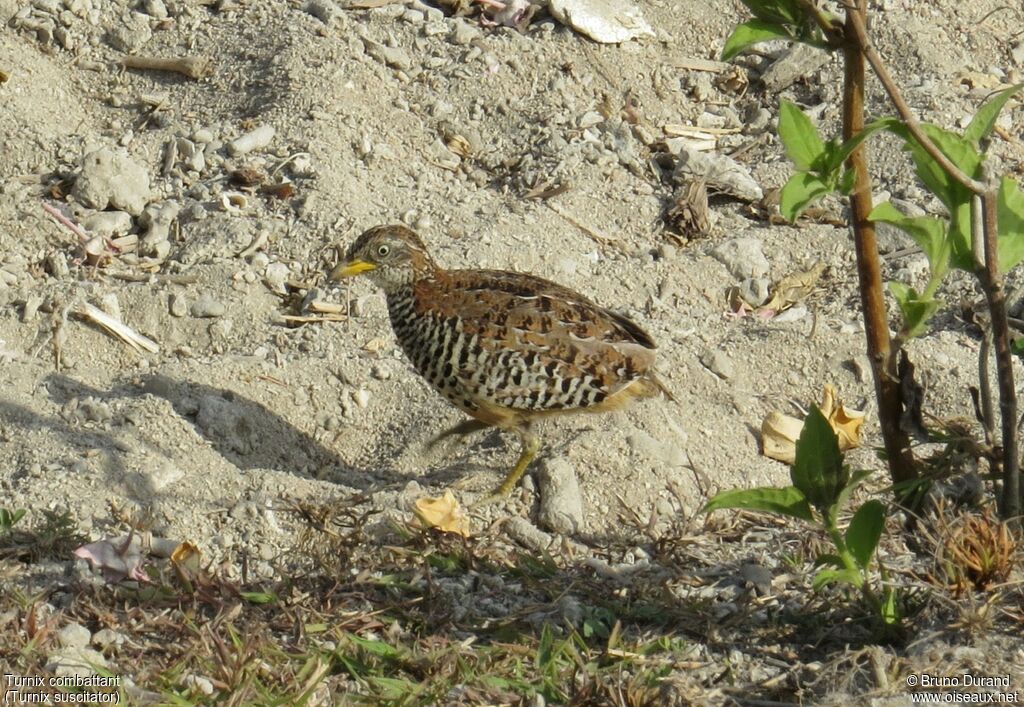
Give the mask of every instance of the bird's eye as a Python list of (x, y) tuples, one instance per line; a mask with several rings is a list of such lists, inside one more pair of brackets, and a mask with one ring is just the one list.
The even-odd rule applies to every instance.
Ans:
[(387, 245), (380, 245), (377, 250), (377, 254), (381, 257), (386, 257), (390, 251), (390, 247)]

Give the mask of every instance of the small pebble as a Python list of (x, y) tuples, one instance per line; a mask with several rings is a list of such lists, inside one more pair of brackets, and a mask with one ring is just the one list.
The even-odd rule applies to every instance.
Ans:
[(89, 645), (92, 635), (90, 631), (85, 627), (78, 623), (70, 623), (62, 628), (59, 632), (57, 637), (61, 645), (66, 648), (83, 648)]
[(352, 397), (356, 404), (361, 408), (365, 408), (368, 406), (370, 395), (367, 390), (361, 388), (355, 391), (354, 390)]
[(190, 309), (191, 315), (196, 318), (214, 318), (222, 316), (226, 313), (226, 308), (224, 304), (214, 298), (209, 293), (203, 293), (192, 305)]
[(21, 320), (24, 323), (34, 320), (40, 307), (43, 303), (43, 298), (37, 295), (32, 295), (27, 297), (24, 307), (22, 311)]
[(453, 28), (449, 37), (450, 42), (457, 45), (466, 45), (483, 36), (481, 30), (464, 19), (458, 18), (453, 23)]
[(264, 277), (268, 286), (274, 291), (282, 294), (286, 292), (285, 285), (290, 277), (290, 270), (286, 263), (276, 262), (266, 266), (264, 273)]
[(538, 513), (538, 522), (544, 527), (558, 533), (570, 534), (579, 531), (583, 522), (583, 502), (575, 470), (570, 462), (562, 456), (546, 460), (539, 466), (538, 481), (540, 496), (540, 507)]
[(124, 211), (100, 211), (85, 218), (82, 222), (82, 228), (91, 234), (106, 237), (114, 237), (128, 233), (132, 227), (132, 216)]
[(731, 360), (725, 353), (718, 350), (708, 350), (701, 357), (701, 363), (717, 376), (723, 380), (727, 380), (734, 377), (735, 373), (735, 369)]
[(713, 257), (723, 264), (729, 271), (732, 276), (740, 280), (748, 278), (759, 278), (764, 277), (769, 273), (770, 265), (763, 252), (763, 245), (760, 240), (750, 237), (744, 238), (733, 238), (718, 245), (711, 253)]
[(66, 278), (70, 271), (67, 260), (67, 256), (63, 253), (52, 253), (47, 256), (46, 261), (48, 270), (53, 277), (57, 279), (61, 279)]
[(504, 522), (503, 529), (511, 539), (528, 549), (543, 553), (551, 546), (553, 539), (551, 535), (541, 530), (532, 524), (526, 519), (515, 515)]
[(184, 686), (193, 689), (206, 696), (210, 696), (214, 694), (215, 689), (211, 680), (205, 677), (191, 674), (185, 676), (182, 682)]
[(168, 12), (163, 0), (145, 0), (143, 4), (143, 8), (146, 13), (158, 20), (164, 20), (168, 18)]
[(769, 299), (770, 281), (765, 278), (747, 278), (739, 285), (739, 295), (742, 300), (753, 307), (758, 307), (766, 303)]
[(754, 588), (757, 595), (761, 596), (765, 596), (771, 593), (772, 585), (772, 575), (770, 571), (761, 565), (754, 563), (744, 563), (740, 568), (740, 574), (744, 581), (749, 584)]
[(72, 677), (76, 676), (84, 678), (98, 674), (96, 670), (107, 668), (107, 662), (103, 655), (94, 649), (83, 647), (68, 647), (52, 652), (47, 656), (46, 669), (52, 672), (58, 677)]
[(269, 125), (262, 125), (237, 138), (229, 143), (227, 148), (229, 153), (234, 156), (239, 156), (266, 147), (273, 140), (275, 133), (275, 129)]
[(103, 650), (109, 650), (120, 647), (126, 642), (127, 638), (123, 633), (108, 628), (104, 628), (96, 632), (92, 637), (92, 644)]

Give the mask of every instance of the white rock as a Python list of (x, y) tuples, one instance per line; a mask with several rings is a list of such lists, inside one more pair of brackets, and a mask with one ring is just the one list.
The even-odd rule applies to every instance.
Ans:
[(141, 496), (148, 497), (152, 494), (165, 491), (185, 476), (185, 471), (167, 461), (160, 465), (144, 469), (137, 473), (131, 481), (134, 491)]
[(726, 155), (714, 153), (706, 153), (691, 147), (684, 143), (677, 154), (676, 179), (681, 183), (687, 183), (693, 176), (705, 179), (708, 185), (716, 188), (717, 190), (747, 201), (758, 201), (764, 196), (760, 186), (753, 178), (747, 168)]
[(463, 18), (457, 18), (452, 22), (452, 30), (448, 40), (455, 45), (468, 45), (473, 41), (482, 37), (482, 31), (477, 27), (472, 25)]
[(264, 275), (267, 285), (274, 291), (283, 294), (286, 292), (285, 284), (286, 284), (290, 275), (290, 270), (287, 264), (280, 262), (275, 262), (266, 267)]
[(72, 196), (82, 204), (100, 210), (111, 207), (125, 211), (133, 215), (140, 214), (148, 201), (150, 194), (150, 182), (148, 172), (125, 153), (107, 148), (102, 148), (86, 154), (82, 161), (81, 169), (72, 191)]
[[(145, 208), (139, 219), (140, 225), (147, 230), (141, 241), (140, 251), (143, 255), (160, 257), (158, 252), (158, 245), (166, 242), (169, 238), (171, 225), (180, 212), (181, 205), (175, 201), (169, 200), (159, 204), (151, 204)], [(169, 243), (167, 248), (169, 252)]]
[(83, 228), (91, 234), (107, 237), (112, 237), (126, 234), (132, 229), (132, 216), (124, 211), (100, 211), (85, 218), (82, 223)]
[(702, 364), (718, 377), (725, 380), (735, 377), (735, 368), (730, 358), (724, 352), (717, 350), (708, 350), (700, 358)]
[(647, 458), (656, 460), (670, 467), (685, 467), (689, 465), (689, 459), (685, 450), (674, 442), (667, 440), (659, 440), (642, 430), (636, 429), (627, 436), (627, 443), (633, 451), (638, 453)]
[(275, 129), (270, 125), (264, 124), (246, 133), (232, 141), (228, 145), (228, 150), (231, 155), (236, 156), (242, 155), (265, 147), (270, 144), (275, 134)]
[(654, 36), (654, 32), (643, 17), (639, 8), (629, 0), (551, 0), (548, 10), (557, 20), (590, 38), (600, 43), (620, 43), (642, 36)]
[(50, 654), (47, 659), (46, 668), (59, 677), (72, 676), (88, 677), (97, 674), (97, 669), (107, 667), (107, 662), (103, 655), (94, 649), (80, 647), (78, 648), (63, 648)]
[(720, 262), (729, 270), (730, 274), (738, 280), (754, 277), (765, 277), (770, 269), (770, 265), (763, 253), (761, 240), (750, 237), (740, 237), (731, 239), (720, 244), (711, 252), (712, 256)]
[(353, 393), (353, 399), (360, 408), (365, 408), (368, 406), (370, 395), (367, 390), (360, 388)]
[(163, 0), (146, 0), (143, 4), (143, 8), (146, 13), (158, 20), (164, 20), (168, 18), (168, 12)]
[(169, 305), (169, 311), (172, 316), (180, 318), (185, 316), (188, 312), (188, 304), (184, 295), (176, 293), (170, 296)]
[(569, 461), (562, 456), (546, 460), (539, 466), (538, 481), (540, 496), (540, 507), (538, 513), (538, 521), (542, 526), (559, 533), (575, 533), (581, 528), (583, 521), (583, 503), (575, 470)]
[(78, 623), (70, 623), (62, 628), (58, 634), (58, 639), (62, 646), (66, 648), (83, 648), (89, 645), (92, 635), (90, 631), (85, 627)]
[(214, 687), (211, 680), (205, 677), (192, 674), (185, 676), (182, 682), (187, 687), (194, 688), (202, 694), (208, 696), (214, 694)]
[(127, 639), (126, 635), (120, 632), (107, 628), (97, 631), (92, 637), (92, 644), (102, 649), (117, 648), (124, 644)]

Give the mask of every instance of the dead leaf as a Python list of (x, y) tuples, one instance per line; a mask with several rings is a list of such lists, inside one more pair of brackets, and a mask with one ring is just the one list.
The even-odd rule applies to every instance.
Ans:
[[(762, 424), (762, 446), (764, 456), (790, 464), (795, 461), (796, 445), (803, 427), (804, 421), (773, 410), (765, 418)], [(820, 410), (836, 433), (840, 450), (844, 451), (858, 447), (861, 443), (861, 431), (865, 418), (865, 412), (845, 407), (839, 400), (835, 387), (827, 383), (824, 388)]]
[(1002, 90), (1009, 87), (992, 74), (967, 70), (963, 70), (957, 76), (957, 82), (970, 88), (975, 88), (989, 90)]
[(672, 204), (664, 215), (666, 223), (680, 238), (684, 242), (707, 235), (710, 227), (708, 216), (708, 198), (705, 179), (695, 178), (677, 192)]
[(772, 289), (771, 299), (760, 309), (770, 310), (776, 314), (789, 308), (806, 298), (813, 292), (825, 269), (825, 264), (818, 262), (807, 270), (794, 272), (781, 279)]
[(795, 449), (796, 443), (803, 426), (803, 421), (776, 411), (772, 411), (767, 415), (762, 424), (762, 443), (764, 456), (781, 461), (787, 464), (792, 464), (795, 460)]
[(823, 393), (823, 399), (820, 409), (837, 435), (840, 450), (844, 451), (858, 447), (861, 443), (861, 431), (865, 418), (865, 412), (845, 407), (838, 399), (838, 395), (834, 387), (830, 384), (826, 384)]
[(195, 545), (186, 541), (177, 545), (171, 553), (170, 558), (173, 567), (179, 579), (187, 586), (193, 585), (196, 580), (202, 576), (201, 557), (201, 552)]
[(444, 496), (438, 498), (424, 497), (416, 500), (413, 510), (417, 518), (423, 526), (436, 528), (444, 532), (456, 533), (468, 538), (470, 534), (468, 517), (451, 491), (446, 489)]
[(101, 571), (105, 580), (109, 583), (117, 583), (127, 578), (144, 583), (150, 583), (150, 578), (143, 568), (145, 559), (142, 552), (141, 544), (135, 535), (101, 540), (81, 546), (74, 551), (75, 556), (87, 560), (94, 569)]

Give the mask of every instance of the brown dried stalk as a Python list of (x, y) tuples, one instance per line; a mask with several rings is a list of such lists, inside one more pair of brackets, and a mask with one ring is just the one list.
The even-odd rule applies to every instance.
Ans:
[(952, 178), (978, 196), (971, 208), (977, 210), (977, 201), (981, 203), (981, 223), (981, 233), (972, 233), (973, 240), (983, 240), (984, 266), (977, 269), (976, 273), (986, 294), (996, 352), (997, 375), (1000, 404), (1003, 488), (1000, 509), (1003, 518), (1015, 518), (1020, 515), (1021, 508), (1017, 429), (1017, 401), (1013, 374), (1005, 293), (998, 265), (998, 179), (983, 183), (966, 174), (950, 160), (926, 135), (887, 70), (880, 56), (868, 39), (866, 31), (864, 0), (858, 0), (858, 7), (848, 9), (846, 26), (848, 66), (853, 51), (868, 61), (910, 133), (921, 146)]
[[(879, 405), (879, 420), (892, 480), (896, 484), (913, 481), (918, 477), (907, 434), (900, 427), (901, 406), (900, 385), (896, 370), (897, 357), (890, 339), (875, 229), (869, 215), (872, 209), (871, 189), (866, 149), (863, 143), (848, 158), (847, 165), (855, 173), (855, 185), (850, 195), (851, 215), (867, 344)], [(845, 63), (843, 117), (843, 138), (847, 141), (864, 130), (864, 110), (865, 56), (853, 22), (848, 20), (845, 27), (846, 40), (843, 45)], [(858, 0), (858, 6), (847, 10), (848, 17), (860, 17), (865, 11), (865, 0)], [(908, 502), (905, 492), (896, 492), (902, 504)]]

